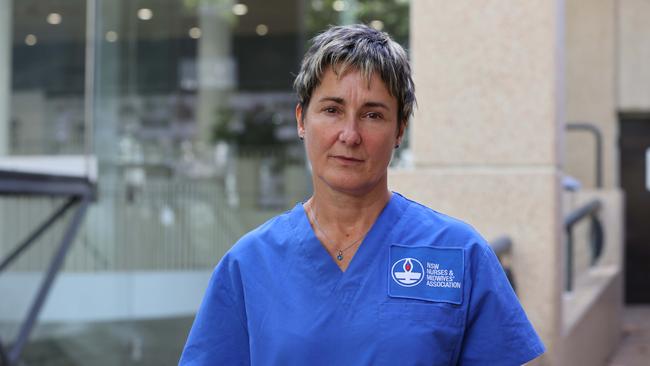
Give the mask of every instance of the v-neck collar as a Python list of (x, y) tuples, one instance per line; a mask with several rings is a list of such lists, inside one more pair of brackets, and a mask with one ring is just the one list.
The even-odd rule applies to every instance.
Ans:
[(391, 231), (407, 204), (407, 200), (400, 195), (393, 192), (389, 200), (378, 216), (366, 235), (349, 264), (345, 272), (341, 270), (316, 236), (307, 215), (302, 203), (297, 204), (294, 210), (295, 219), (297, 238), (299, 242), (298, 254), (305, 260), (298, 259), (298, 266), (306, 273), (311, 273), (314, 277), (313, 285), (319, 287), (323, 286), (325, 291), (329, 293), (335, 290), (343, 279), (351, 279), (368, 272), (363, 269), (375, 262), (380, 255), (381, 247), (386, 246), (390, 240), (389, 235)]

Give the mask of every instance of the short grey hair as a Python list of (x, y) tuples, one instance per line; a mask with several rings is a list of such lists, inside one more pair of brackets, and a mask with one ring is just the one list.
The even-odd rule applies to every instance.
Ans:
[(294, 82), (294, 88), (298, 96), (300, 104), (304, 110), (308, 107), (313, 92), (320, 83), (324, 70), (328, 67), (333, 67), (335, 72), (341, 76), (348, 68), (359, 70), (365, 80), (369, 81), (375, 71), (385, 84), (390, 94), (397, 99), (398, 107), (397, 115), (398, 121), (398, 127), (405, 124), (412, 113), (416, 102), (414, 85), (411, 75), (411, 70), (406, 51), (386, 33), (361, 24), (344, 26), (332, 26), (312, 39), (312, 45), (304, 56), (299, 73)]

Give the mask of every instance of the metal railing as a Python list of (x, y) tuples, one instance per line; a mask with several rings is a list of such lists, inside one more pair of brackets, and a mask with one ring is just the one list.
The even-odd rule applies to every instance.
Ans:
[(566, 124), (566, 129), (569, 131), (583, 131), (590, 132), (594, 136), (595, 144), (595, 183), (597, 188), (603, 188), (602, 159), (602, 134), (596, 125), (586, 122), (571, 122)]
[(564, 220), (564, 227), (567, 235), (566, 278), (566, 291), (573, 291), (574, 253), (574, 244), (573, 229), (575, 225), (585, 219), (590, 219), (590, 236), (589, 240), (591, 252), (591, 266), (595, 265), (602, 253), (604, 248), (604, 230), (598, 215), (602, 205), (601, 200), (595, 199), (573, 211), (566, 216)]
[(16, 338), (9, 347), (0, 340), (0, 366), (10, 366), (20, 364), (20, 357), (39, 316), (54, 282), (63, 265), (90, 203), (96, 198), (95, 184), (86, 178), (76, 177), (66, 177), (42, 174), (11, 172), (0, 172), (0, 195), (35, 197), (58, 197), (65, 198), (66, 202), (41, 223), (23, 240), (9, 251), (8, 255), (0, 257), (0, 272), (6, 271), (8, 267), (14, 263), (47, 231), (53, 227), (56, 222), (64, 218), (66, 212), (76, 206), (68, 223), (65, 228), (61, 237), (47, 261), (45, 272), (37, 291), (25, 317), (20, 326), (19, 332)]
[(503, 267), (505, 273), (513, 289), (516, 293), (516, 286), (513, 272), (509, 264), (504, 266), (503, 256), (510, 255), (512, 248), (512, 240), (509, 236), (503, 235), (490, 242), (491, 247), (499, 259)]
[[(99, 203), (88, 208), (87, 217), (67, 257), (63, 271), (72, 272), (205, 270), (213, 268), (220, 258), (244, 233), (285, 210), (295, 203), (297, 198), (307, 196), (308, 192), (300, 190), (285, 191), (286, 205), (281, 208), (259, 208), (259, 191), (247, 188), (238, 190), (240, 205), (230, 207), (224, 187), (214, 180), (186, 181), (151, 181), (140, 187), (131, 189), (121, 181), (103, 183), (98, 192), (100, 198)], [(50, 209), (55, 210), (61, 204), (58, 200), (43, 198), (1, 198), (0, 203), (0, 213), (5, 213), (2, 230), (5, 242), (20, 242), (30, 225), (36, 226), (45, 218), (43, 213)], [(38, 239), (39, 243), (12, 265), (11, 271), (22, 272), (41, 271), (46, 265), (52, 249), (47, 243), (55, 238), (63, 228), (57, 225), (53, 233), (46, 233)], [(0, 258), (12, 249), (0, 242)]]

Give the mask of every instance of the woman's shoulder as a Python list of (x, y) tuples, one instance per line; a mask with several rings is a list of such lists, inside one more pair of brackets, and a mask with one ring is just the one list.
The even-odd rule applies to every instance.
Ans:
[(274, 247), (285, 246), (290, 239), (295, 236), (295, 232), (298, 226), (296, 222), (299, 216), (301, 208), (298, 204), (291, 209), (269, 219), (259, 226), (243, 235), (233, 246), (228, 252), (229, 256), (235, 258), (242, 258), (261, 251), (266, 251), (273, 250)]
[(422, 240), (428, 239), (432, 244), (437, 246), (472, 247), (476, 246), (480, 247), (487, 246), (487, 242), (475, 228), (470, 224), (461, 219), (449, 215), (433, 209), (423, 204), (400, 195), (408, 204), (407, 208), (404, 213), (404, 217), (400, 221), (401, 224), (399, 229), (408, 237), (416, 237)]

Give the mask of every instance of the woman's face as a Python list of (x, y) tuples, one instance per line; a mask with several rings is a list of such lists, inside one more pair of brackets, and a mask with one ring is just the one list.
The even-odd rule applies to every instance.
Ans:
[(390, 95), (384, 83), (375, 73), (369, 81), (365, 81), (357, 70), (350, 69), (338, 77), (330, 67), (325, 70), (320, 84), (313, 92), (307, 110), (297, 107), (296, 114), (299, 135), (303, 136), (308, 158), (312, 166), (315, 190), (327, 187), (333, 190), (355, 195), (367, 194), (375, 189), (385, 190), (387, 186), (387, 169), (395, 145), (401, 142), (403, 127), (398, 128), (397, 113), (398, 104), (396, 98)]

